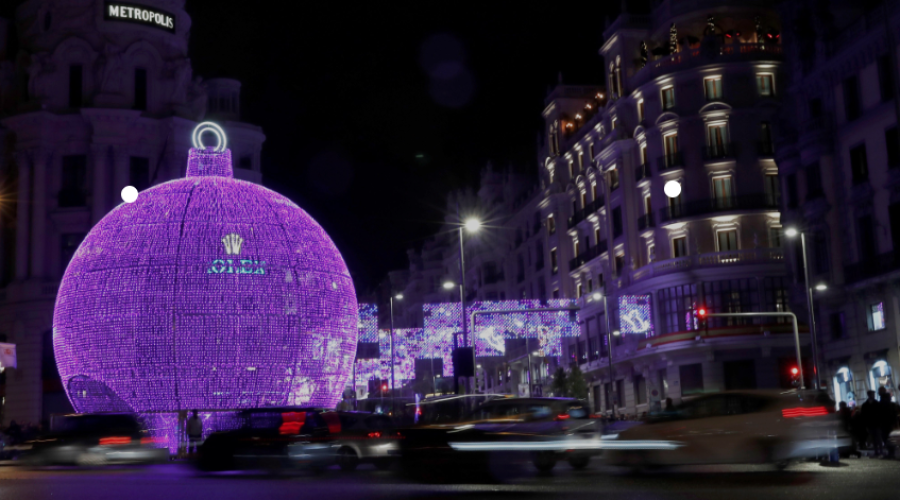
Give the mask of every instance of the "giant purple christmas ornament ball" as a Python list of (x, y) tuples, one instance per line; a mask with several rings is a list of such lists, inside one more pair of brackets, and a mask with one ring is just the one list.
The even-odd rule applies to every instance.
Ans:
[[(234, 179), (224, 133), (214, 125), (204, 125), (195, 130), (195, 148), (190, 150), (187, 177), (157, 185), (140, 193), (136, 201), (117, 206), (89, 232), (71, 260), (60, 285), (54, 316), (53, 342), (59, 371), (69, 398), (77, 411), (165, 411), (199, 409), (226, 409), (286, 405), (334, 406), (340, 399), (356, 353), (358, 314), (354, 288), (343, 258), (325, 231), (303, 210), (283, 196), (256, 184)], [(220, 136), (217, 148), (204, 148), (198, 138), (204, 127)]]

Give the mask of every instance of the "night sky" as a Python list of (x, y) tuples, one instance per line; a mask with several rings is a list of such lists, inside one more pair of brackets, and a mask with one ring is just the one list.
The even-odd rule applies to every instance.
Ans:
[(322, 224), (343, 254), (361, 294), (374, 288), (390, 269), (407, 268), (406, 248), (417, 247), (442, 223), (447, 193), (454, 188), (477, 185), (479, 171), (491, 160), (497, 168), (510, 166), (537, 178), (536, 145), (547, 86), (556, 83), (559, 71), (569, 84), (603, 84), (603, 75), (599, 50), (606, 15), (614, 19), (620, 2), (565, 3), (566, 10), (547, 2), (419, 2), (402, 5), (392, 2), (267, 2), (188, 0), (186, 7), (193, 20), (190, 50), (195, 76), (236, 78), (242, 82), (242, 120), (262, 126), (267, 137), (262, 156), (264, 184), (292, 198)]

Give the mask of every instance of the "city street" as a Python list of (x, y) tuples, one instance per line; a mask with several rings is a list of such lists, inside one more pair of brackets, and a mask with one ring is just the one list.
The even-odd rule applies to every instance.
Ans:
[(199, 476), (186, 464), (170, 464), (144, 468), (115, 468), (100, 470), (54, 469), (36, 471), (11, 466), (0, 469), (0, 498), (57, 499), (92, 499), (123, 498), (131, 500), (150, 498), (215, 500), (235, 498), (297, 499), (420, 498), (465, 496), (469, 498), (594, 498), (609, 493), (619, 498), (764, 499), (892, 499), (897, 497), (899, 461), (856, 458), (842, 461), (845, 466), (825, 468), (813, 463), (795, 465), (783, 473), (761, 466), (723, 466), (682, 468), (640, 475), (634, 475), (597, 466), (578, 472), (562, 466), (552, 477), (533, 476), (498, 485), (423, 485), (406, 483), (391, 473), (364, 467), (354, 473), (342, 473), (334, 468), (319, 476), (304, 475), (271, 477), (264, 475)]

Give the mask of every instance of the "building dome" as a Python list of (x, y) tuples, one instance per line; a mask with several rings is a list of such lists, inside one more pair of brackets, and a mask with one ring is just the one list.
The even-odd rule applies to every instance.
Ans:
[(225, 146), (223, 133), (217, 148), (203, 148), (198, 139), (199, 127), (189, 156), (187, 177), (160, 184), (141, 192), (134, 203), (123, 203), (106, 215), (87, 235), (70, 262), (61, 283), (54, 312), (53, 341), (58, 368), (69, 398), (77, 411), (171, 411), (195, 409), (227, 409), (287, 405), (333, 406), (339, 401), (356, 352), (358, 313), (354, 287), (343, 259), (329, 236), (309, 215), (285, 197), (262, 186), (232, 178), (231, 153)]

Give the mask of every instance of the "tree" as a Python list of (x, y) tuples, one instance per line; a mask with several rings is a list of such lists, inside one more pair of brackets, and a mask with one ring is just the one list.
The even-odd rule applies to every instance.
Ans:
[(577, 364), (572, 364), (568, 378), (568, 392), (567, 396), (582, 399), (588, 399), (588, 386), (583, 373)]
[(567, 374), (564, 368), (560, 366), (557, 369), (553, 377), (553, 381), (551, 389), (555, 397), (567, 397), (569, 390), (569, 384)]

